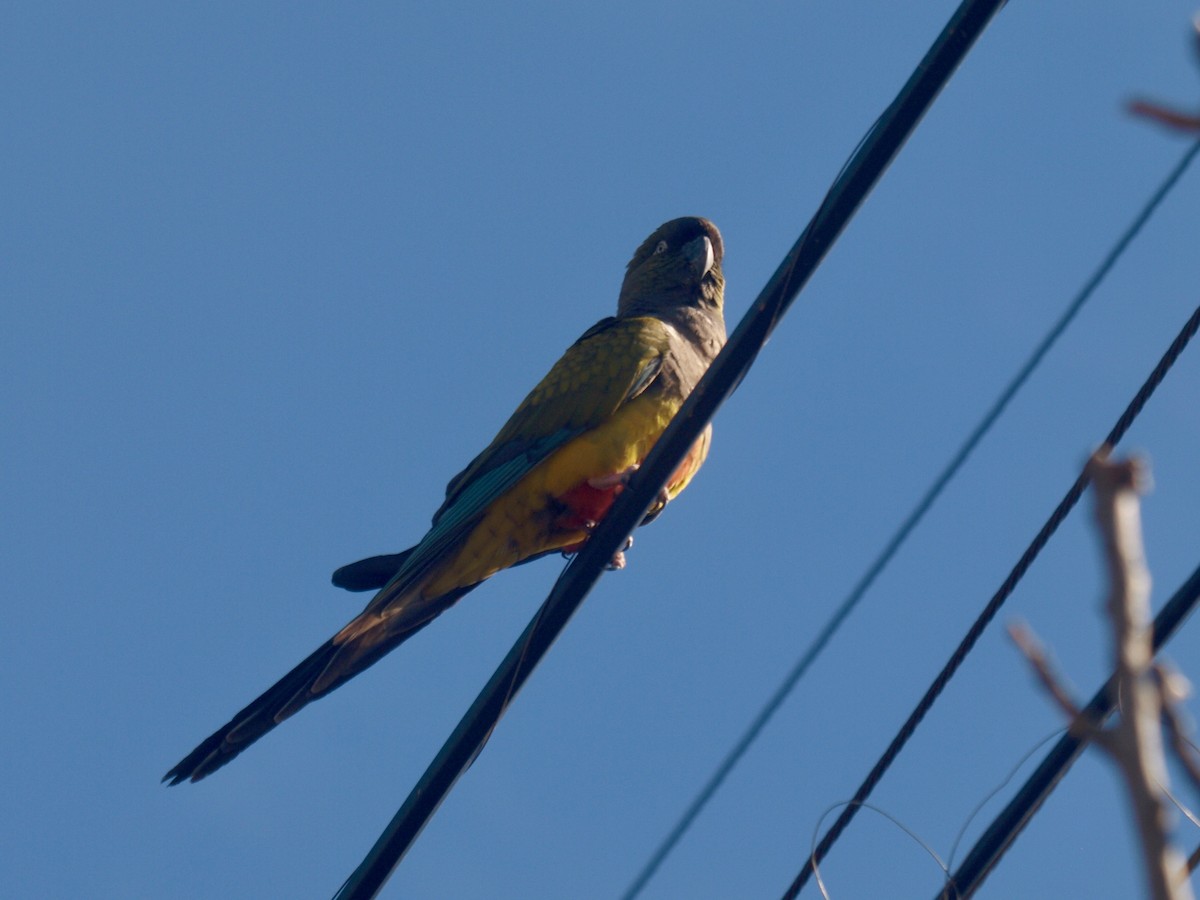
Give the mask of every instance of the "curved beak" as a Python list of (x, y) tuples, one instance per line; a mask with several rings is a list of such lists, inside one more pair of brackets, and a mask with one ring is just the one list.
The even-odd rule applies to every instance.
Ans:
[(713, 246), (709, 236), (703, 235), (687, 243), (682, 249), (683, 254), (696, 276), (697, 280), (702, 279), (712, 269), (715, 259)]

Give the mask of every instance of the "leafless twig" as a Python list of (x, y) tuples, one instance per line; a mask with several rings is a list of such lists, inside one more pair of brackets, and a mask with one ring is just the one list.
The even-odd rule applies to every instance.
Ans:
[(1029, 626), (1025, 622), (1016, 621), (1010, 623), (1007, 630), (1011, 639), (1026, 658), (1043, 687), (1070, 723), (1068, 730), (1074, 737), (1102, 744), (1107, 742), (1108, 736), (1099, 723), (1088, 718), (1078, 706), (1065, 685), (1053, 669), (1043, 645)]
[[(1151, 120), (1174, 130), (1191, 134), (1200, 133), (1200, 115), (1183, 111), (1155, 101), (1137, 99), (1130, 102), (1127, 108), (1134, 115)], [(1192, 21), (1193, 46), (1200, 62), (1200, 13)]]
[(1149, 895), (1154, 900), (1193, 900), (1184, 859), (1166, 838), (1171, 816), (1163, 794), (1169, 789), (1160, 723), (1164, 715), (1173, 716), (1161, 678), (1155, 679), (1149, 601), (1150, 576), (1145, 564), (1141, 538), (1139, 492), (1146, 482), (1145, 468), (1138, 460), (1110, 463), (1104, 450), (1092, 457), (1087, 469), (1096, 493), (1095, 512), (1104, 547), (1110, 585), (1107, 610), (1113, 629), (1117, 691), (1122, 700), (1122, 713), (1114, 727), (1102, 731), (1096, 723), (1083, 722), (1076, 703), (1052, 671), (1037, 640), (1024, 625), (1009, 630), (1054, 701), (1070, 718), (1079, 736), (1093, 739), (1114, 761), (1123, 775), (1139, 836)]
[(1172, 750), (1192, 785), (1193, 790), (1200, 793), (1200, 752), (1187, 735), (1189, 729), (1177, 706), (1189, 695), (1190, 686), (1183, 675), (1159, 662), (1154, 668), (1154, 675), (1163, 699), (1163, 720)]

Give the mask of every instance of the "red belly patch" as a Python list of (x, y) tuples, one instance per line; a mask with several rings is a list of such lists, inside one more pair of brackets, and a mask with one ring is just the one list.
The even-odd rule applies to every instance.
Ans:
[(623, 486), (619, 484), (608, 488), (596, 488), (584, 481), (555, 499), (564, 507), (555, 519), (555, 527), (567, 531), (589, 530), (597, 524), (609, 510)]

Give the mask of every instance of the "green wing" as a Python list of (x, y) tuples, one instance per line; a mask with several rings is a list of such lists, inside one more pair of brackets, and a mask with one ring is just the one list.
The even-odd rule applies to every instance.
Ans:
[[(639, 395), (657, 376), (669, 347), (669, 328), (656, 318), (640, 317), (627, 319), (607, 318), (596, 324), (575, 342), (529, 394), (487, 448), (448, 484), (446, 500), (434, 516), (435, 524), (491, 481), (490, 475), (515, 473), (516, 478), (505, 478), (507, 488), (557, 448), (608, 419), (624, 403)], [(487, 490), (487, 503), (503, 492)]]

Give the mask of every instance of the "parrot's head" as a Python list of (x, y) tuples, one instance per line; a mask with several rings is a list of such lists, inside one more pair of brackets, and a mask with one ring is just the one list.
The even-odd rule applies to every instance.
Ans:
[(724, 279), (721, 268), (723, 242), (717, 227), (705, 218), (685, 217), (672, 220), (660, 226), (641, 244), (628, 264), (618, 303), (618, 316), (655, 314), (679, 307), (688, 307), (718, 316), (722, 315)]

